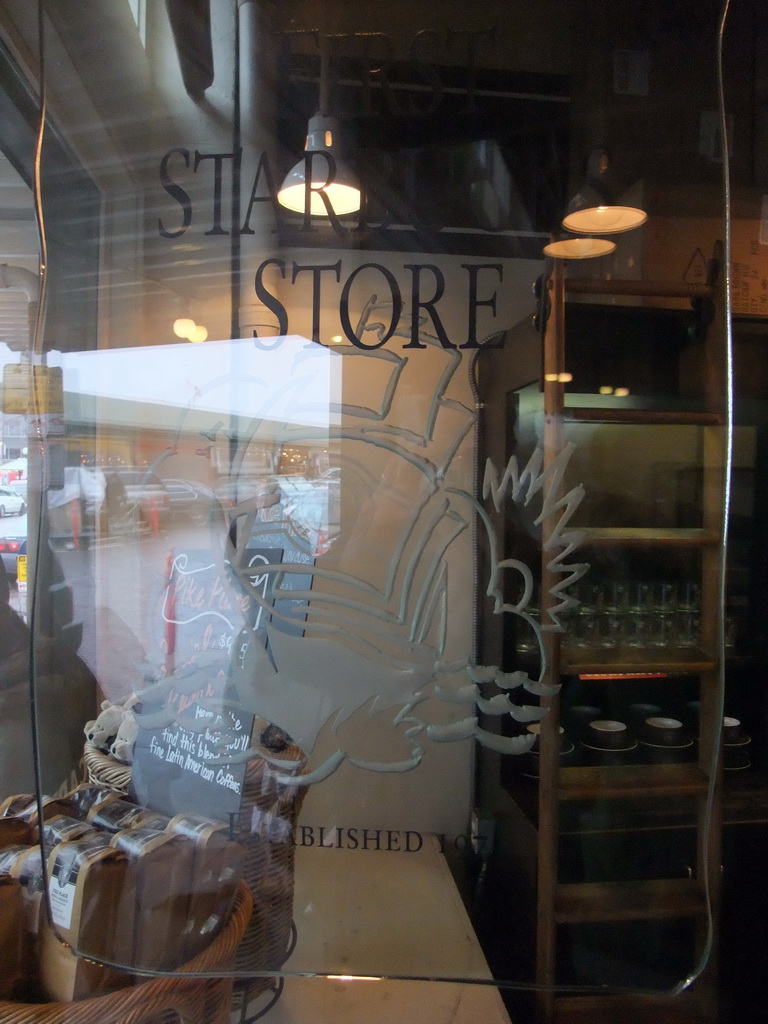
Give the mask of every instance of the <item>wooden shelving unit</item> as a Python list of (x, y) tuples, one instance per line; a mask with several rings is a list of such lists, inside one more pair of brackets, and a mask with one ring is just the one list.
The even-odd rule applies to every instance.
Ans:
[(561, 669), (564, 674), (605, 674), (609, 678), (614, 678), (618, 675), (644, 671), (651, 673), (663, 670), (670, 674), (687, 674), (713, 670), (715, 663), (711, 655), (697, 648), (650, 648), (642, 649), (620, 647), (612, 650), (598, 649), (582, 651), (563, 649), (561, 659)]
[[(562, 261), (555, 261), (547, 283), (550, 311), (544, 338), (542, 424), (540, 431), (545, 470), (567, 443), (569, 424), (689, 426), (701, 429), (701, 524), (698, 528), (609, 526), (597, 521), (584, 528), (580, 560), (590, 561), (590, 554), (608, 549), (632, 552), (635, 560), (648, 556), (674, 557), (680, 551), (696, 561), (701, 597), (701, 633), (699, 647), (582, 648), (555, 631), (543, 633), (546, 662), (545, 684), (559, 684), (567, 676), (587, 676), (613, 688), (623, 686), (622, 676), (664, 675), (671, 689), (677, 676), (698, 679), (700, 726), (696, 762), (563, 768), (560, 757), (560, 695), (543, 700), (548, 712), (541, 724), (537, 795), (509, 786), (508, 793), (536, 833), (536, 976), (539, 1023), (610, 1020), (713, 1021), (718, 1017), (707, 979), (714, 969), (714, 956), (692, 992), (674, 1002), (619, 994), (563, 995), (558, 935), (562, 926), (630, 926), (639, 922), (690, 921), (695, 940), (690, 968), (703, 951), (718, 911), (719, 856), (722, 809), (718, 748), (722, 710), (720, 571), (724, 445), (722, 381), (717, 371), (723, 322), (711, 322), (704, 345), (706, 372), (700, 408), (648, 408), (606, 404), (565, 394), (567, 302), (568, 295), (616, 295), (637, 297), (646, 303), (671, 298), (710, 302), (717, 311), (715, 283), (692, 286), (629, 281), (569, 280)], [(607, 835), (684, 828), (695, 834), (695, 854), (689, 877), (561, 882), (560, 837), (601, 833)], [(624, 809), (623, 824), (580, 827), (570, 808), (595, 806)], [(547, 548), (551, 535), (545, 522), (542, 528), (542, 623), (557, 601), (551, 591), (557, 581)]]
[(709, 784), (708, 775), (696, 763), (641, 765), (632, 764), (616, 767), (583, 767), (564, 769), (559, 772), (557, 788), (557, 797), (559, 801), (589, 800), (598, 795), (601, 800), (617, 800), (637, 798), (665, 798), (692, 794), (705, 795)]

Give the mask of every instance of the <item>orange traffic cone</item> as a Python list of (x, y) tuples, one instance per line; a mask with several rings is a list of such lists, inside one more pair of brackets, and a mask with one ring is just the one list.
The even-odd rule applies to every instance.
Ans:
[(71, 520), (73, 545), (74, 549), (79, 549), (80, 531), (80, 520), (79, 503), (73, 502), (71, 505)]

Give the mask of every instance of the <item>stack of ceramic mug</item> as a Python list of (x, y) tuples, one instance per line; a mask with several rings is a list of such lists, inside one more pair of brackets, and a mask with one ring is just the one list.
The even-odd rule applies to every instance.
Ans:
[(745, 734), (740, 720), (732, 717), (723, 717), (723, 766), (725, 771), (735, 771), (747, 769), (751, 766), (750, 750), (751, 738)]
[[(751, 738), (745, 731), (740, 719), (726, 715), (723, 719), (722, 732), (722, 745), (723, 767), (726, 772), (744, 770), (751, 767)], [(685, 714), (690, 720), (692, 726), (698, 733), (700, 712), (700, 701), (691, 701), (685, 707)]]
[(629, 763), (636, 759), (637, 743), (625, 722), (613, 719), (599, 718), (593, 720), (585, 727), (581, 744), (583, 762), (588, 765), (615, 766)]
[[(541, 728), (540, 723), (533, 723), (527, 726), (526, 732), (535, 736), (533, 745), (527, 753), (521, 756), (519, 764), (523, 775), (529, 778), (539, 779), (539, 739)], [(577, 753), (575, 745), (565, 734), (564, 727), (559, 727), (559, 759), (561, 767), (571, 766), (577, 762)]]
[(579, 740), (583, 763), (590, 765), (616, 765), (640, 763), (674, 763), (691, 759), (694, 753), (694, 738), (680, 720), (663, 715), (661, 708), (656, 704), (636, 703), (629, 706), (620, 719), (606, 718), (598, 707), (579, 705), (568, 710), (567, 715)]
[(675, 763), (691, 760), (694, 753), (694, 739), (679, 719), (661, 715), (654, 715), (645, 719), (639, 731), (639, 744), (643, 762), (656, 764)]

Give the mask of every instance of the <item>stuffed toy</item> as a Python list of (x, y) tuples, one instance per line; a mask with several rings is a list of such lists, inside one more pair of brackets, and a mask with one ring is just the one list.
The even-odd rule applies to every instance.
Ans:
[[(101, 707), (101, 711), (96, 720), (87, 722), (84, 730), (86, 737), (96, 748), (105, 753), (112, 753), (111, 748), (116, 741), (124, 720), (128, 717), (136, 723), (132, 710), (139, 699), (133, 694), (124, 704), (117, 704), (107, 700), (103, 701)], [(129, 731), (124, 736), (128, 739)], [(134, 733), (133, 740), (128, 741), (132, 743), (135, 738)]]
[(124, 715), (124, 709), (122, 705), (106, 700), (101, 705), (101, 712), (95, 720), (86, 723), (84, 731), (87, 739), (98, 749), (105, 753), (109, 752), (110, 746), (115, 740)]
[(116, 736), (110, 747), (110, 753), (118, 760), (126, 764), (131, 764), (133, 759), (133, 753), (139, 726), (132, 710), (126, 708)]

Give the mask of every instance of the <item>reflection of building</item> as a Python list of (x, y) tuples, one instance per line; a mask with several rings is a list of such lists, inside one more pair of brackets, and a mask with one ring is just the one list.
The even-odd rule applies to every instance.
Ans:
[(13, 448), (6, 452), (6, 456), (9, 457), (9, 461), (0, 464), (0, 482), (4, 484), (10, 484), (23, 481), (26, 487), (28, 472), (28, 466), (26, 456), (22, 457), (22, 452), (26, 451), (26, 446), (27, 436), (22, 437), (20, 436), (13, 440), (23, 441), (25, 442), (23, 446), (17, 449)]
[(14, 460), (20, 458), (28, 446), (28, 434), (26, 417), (15, 415), (2, 414), (2, 438), (3, 458), (7, 460)]

